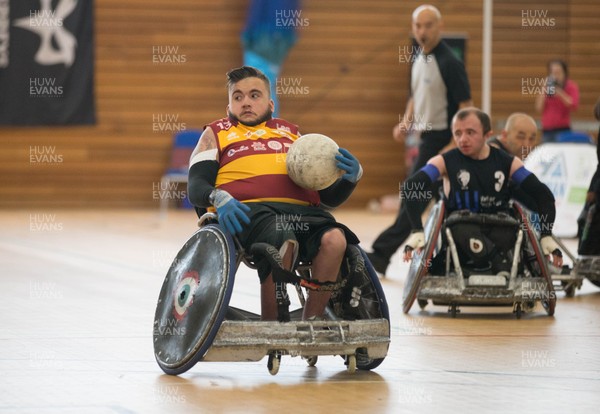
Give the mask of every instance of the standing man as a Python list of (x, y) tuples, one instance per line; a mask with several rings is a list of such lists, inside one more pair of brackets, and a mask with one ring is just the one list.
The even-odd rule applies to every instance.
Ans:
[[(448, 45), (441, 39), (442, 19), (440, 11), (432, 5), (421, 5), (412, 13), (412, 31), (419, 48), (418, 54), (412, 66), (411, 79), (411, 94), (402, 121), (393, 129), (393, 138), (402, 144), (410, 131), (420, 132), (419, 154), (410, 175), (424, 166), (429, 159), (436, 155), (451, 142), (452, 135), (450, 125), (453, 116), (460, 108), (472, 106), (470, 87), (464, 65), (454, 54)], [(373, 244), (373, 252), (367, 255), (378, 273), (385, 274), (391, 257), (403, 243), (410, 233), (411, 228), (406, 209), (403, 202), (394, 224), (379, 235)], [(428, 203), (421, 203), (420, 209), (424, 210)]]

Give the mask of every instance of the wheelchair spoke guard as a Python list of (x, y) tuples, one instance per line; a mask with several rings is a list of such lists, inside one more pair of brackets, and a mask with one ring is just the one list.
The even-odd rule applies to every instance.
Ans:
[(211, 224), (203, 227), (190, 238), (178, 253), (171, 266), (164, 281), (158, 301), (155, 315), (153, 337), (155, 357), (162, 370), (168, 374), (177, 375), (186, 371), (204, 356), (216, 336), (227, 311), (234, 283), (236, 254), (231, 237), (217, 225)]
[(528, 244), (535, 254), (536, 262), (536, 266), (534, 266), (535, 276), (540, 277), (546, 282), (546, 291), (542, 295), (542, 304), (549, 316), (553, 316), (555, 311), (556, 301), (556, 295), (553, 284), (552, 279), (538, 236), (534, 230), (534, 226), (529, 223), (528, 215), (524, 208), (517, 202), (513, 202), (513, 206), (516, 212), (526, 224), (525, 226)]
[[(376, 272), (369, 260), (365, 252), (357, 246), (365, 262), (366, 267), (365, 279), (361, 288), (362, 292), (361, 299), (359, 305), (365, 319), (372, 319), (381, 318), (387, 320), (389, 325), (390, 317), (388, 303)], [(358, 351), (356, 357), (356, 367), (361, 370), (370, 370), (376, 368), (383, 362), (384, 358), (372, 358), (362, 350)], [(388, 341), (389, 339), (389, 331), (388, 333)]]
[(421, 252), (414, 251), (403, 291), (403, 312), (408, 313), (413, 304), (416, 299), (423, 277), (427, 274), (437, 243), (444, 217), (445, 208), (443, 202), (439, 201), (434, 206), (428, 218), (424, 229), (425, 237), (425, 246)]

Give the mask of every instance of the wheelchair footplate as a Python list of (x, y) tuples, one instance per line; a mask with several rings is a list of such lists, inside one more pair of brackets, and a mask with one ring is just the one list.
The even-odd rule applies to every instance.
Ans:
[(564, 291), (567, 297), (573, 297), (576, 290), (581, 288), (584, 279), (588, 279), (593, 284), (600, 287), (600, 256), (588, 255), (582, 255), (576, 256), (570, 252), (568, 248), (564, 245), (560, 239), (554, 237), (554, 239), (560, 247), (569, 257), (573, 264), (572, 268), (565, 266), (561, 269), (551, 269), (559, 271), (552, 271), (552, 279), (555, 283), (556, 289)]
[[(371, 359), (384, 358), (387, 354), (389, 343), (389, 322), (385, 319), (373, 319), (371, 320), (341, 321), (329, 321), (325, 320), (278, 322), (256, 321), (223, 321), (215, 338), (202, 361), (259, 361), (266, 355), (277, 358), (284, 355), (305, 357), (307, 359), (325, 355), (338, 355), (359, 358), (366, 356)], [(347, 365), (350, 372), (356, 369), (356, 363)], [(277, 373), (271, 365), (268, 370), (273, 374)]]
[(448, 306), (448, 311), (454, 318), (459, 311), (459, 306), (496, 307), (512, 307), (516, 317), (520, 318), (523, 312), (533, 310), (536, 302), (545, 302), (550, 297), (555, 298), (555, 292), (548, 288), (547, 282), (542, 278), (518, 278), (511, 284), (504, 276), (484, 275), (472, 275), (461, 283), (455, 275), (447, 276), (429, 276), (424, 278), (418, 296), (419, 303), (423, 309), (430, 299), (434, 305)]
[(581, 277), (587, 278), (592, 281), (600, 281), (600, 256), (580, 256), (576, 262), (573, 271), (575, 274)]

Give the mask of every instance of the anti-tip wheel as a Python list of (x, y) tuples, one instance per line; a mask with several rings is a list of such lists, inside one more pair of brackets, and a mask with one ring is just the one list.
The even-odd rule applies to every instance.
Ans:
[(346, 357), (347, 369), (348, 373), (350, 373), (352, 374), (356, 372), (357, 365), (356, 362), (356, 356), (354, 355), (349, 355)]
[(318, 358), (318, 356), (314, 355), (316, 356), (312, 356), (306, 357), (306, 361), (309, 367), (313, 367), (317, 364)]
[(517, 319), (521, 319), (522, 315), (522, 307), (520, 303), (518, 303), (515, 308), (515, 314)]
[(277, 353), (272, 353), (270, 354), (269, 354), (267, 367), (269, 372), (271, 375), (275, 375), (278, 373), (280, 365), (281, 358), (281, 354)]
[(562, 283), (563, 289), (567, 298), (571, 298), (575, 296), (576, 288), (575, 284), (566, 282), (563, 281)]

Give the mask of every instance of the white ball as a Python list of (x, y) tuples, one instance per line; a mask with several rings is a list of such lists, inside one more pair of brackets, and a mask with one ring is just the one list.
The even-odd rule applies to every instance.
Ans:
[(312, 133), (303, 135), (292, 144), (287, 154), (286, 163), (288, 174), (293, 181), (302, 188), (313, 190), (321, 190), (328, 187), (334, 183), (344, 172), (336, 167), (336, 163), (335, 156), (338, 152), (339, 146), (330, 138), (321, 134)]

